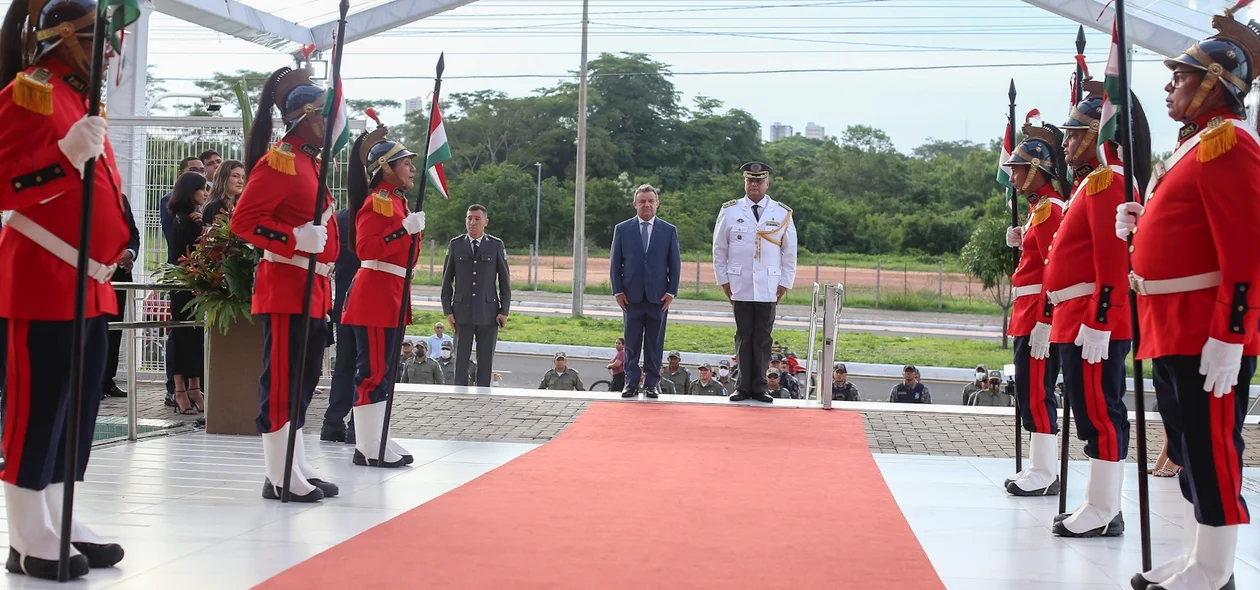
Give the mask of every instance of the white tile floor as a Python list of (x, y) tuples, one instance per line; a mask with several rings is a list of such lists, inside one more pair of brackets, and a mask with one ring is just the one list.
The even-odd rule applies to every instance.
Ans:
[[(410, 469), (380, 470), (352, 466), (350, 445), (309, 442), (308, 458), (342, 488), (340, 496), (317, 505), (261, 501), (262, 459), (258, 438), (191, 434), (95, 451), (89, 480), (80, 489), (77, 514), (102, 535), (125, 544), (128, 556), (119, 569), (94, 571), (74, 588), (148, 589), (177, 587), (181, 590), (248, 588), (338, 543), (455, 488), (533, 449), (533, 444), (402, 440), (418, 461)], [(1056, 498), (1018, 499), (1007, 497), (999, 485), (1013, 470), (1013, 460), (879, 455), (875, 456), (889, 486), (941, 578), (950, 590), (1053, 589), (1115, 590), (1123, 588), (1140, 563), (1135, 466), (1126, 480), (1125, 509), (1129, 531), (1123, 539), (1063, 540), (1050, 535), (1050, 522), (1057, 510)], [(1151, 479), (1155, 561), (1166, 559), (1179, 549), (1181, 498), (1173, 480)], [(1260, 527), (1247, 527), (1239, 543), (1238, 588), (1260, 588)], [(0, 588), (56, 588), (56, 584), (0, 573)], [(1071, 505), (1082, 499), (1086, 464), (1073, 464)], [(7, 547), (6, 523), (0, 522), (0, 547)], [(1260, 507), (1260, 496), (1249, 495), (1252, 507)], [(1247, 477), (1260, 477), (1260, 470), (1248, 469)]]
[[(1002, 481), (1014, 473), (1014, 461), (1009, 459), (876, 455), (876, 460), (896, 500), (940, 576), (950, 590), (1050, 589), (1130, 589), (1128, 579), (1141, 568), (1136, 465), (1129, 464), (1123, 496), (1127, 534), (1115, 539), (1060, 539), (1051, 534), (1052, 519), (1057, 513), (1057, 498), (1010, 498), (1001, 487)], [(1150, 478), (1152, 557), (1155, 564), (1179, 554), (1183, 501), (1175, 479)], [(1236, 567), (1237, 588), (1260, 588), (1260, 526), (1242, 528)], [(1088, 465), (1074, 461), (1069, 478), (1069, 511), (1083, 500)], [(1246, 494), (1252, 513), (1260, 509), (1260, 495)], [(1260, 469), (1247, 469), (1244, 475), (1251, 478), (1260, 477)]]

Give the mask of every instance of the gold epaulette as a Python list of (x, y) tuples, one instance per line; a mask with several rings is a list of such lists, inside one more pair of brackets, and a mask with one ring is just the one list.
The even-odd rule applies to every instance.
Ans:
[(275, 144), (263, 158), (270, 167), (283, 174), (290, 175), (296, 175), (295, 159), (296, 159), (291, 147), (288, 143), (282, 141)]
[(1086, 177), (1086, 194), (1091, 196), (1109, 188), (1113, 182), (1114, 176), (1112, 169), (1108, 166), (1099, 168)]
[(1031, 222), (1030, 226), (1036, 226), (1050, 218), (1052, 205), (1049, 199), (1045, 199), (1037, 206), (1033, 209)]
[(778, 205), (782, 207), (784, 209), (790, 212), (793, 210), (790, 207), (785, 204), (781, 202), (778, 202)]
[(1208, 162), (1227, 152), (1237, 144), (1237, 133), (1232, 120), (1223, 120), (1220, 116), (1209, 121), (1207, 128), (1200, 135), (1197, 157), (1198, 162)]
[(739, 199), (733, 199), (723, 204), (722, 207), (725, 208), (732, 206), (736, 204), (741, 200)]
[(388, 191), (381, 190), (373, 195), (372, 207), (374, 212), (387, 217), (394, 217), (394, 209), (393, 202)]
[(48, 69), (38, 68), (28, 75), (24, 72), (19, 72), (15, 79), (12, 95), (14, 104), (31, 111), (43, 115), (53, 115), (53, 101), (52, 96), (53, 86), (51, 82), (52, 74)]

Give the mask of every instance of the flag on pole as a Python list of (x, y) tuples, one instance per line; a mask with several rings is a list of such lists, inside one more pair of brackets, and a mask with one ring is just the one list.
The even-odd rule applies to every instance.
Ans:
[(452, 156), (443, 121), (435, 98), (435, 102), (433, 106), (433, 115), (429, 127), (430, 136), (428, 153), (426, 159), (426, 172), (429, 177), (431, 185), (445, 198), (449, 199), (444, 171), (443, 162), (449, 160)]
[(102, 0), (98, 5), (98, 18), (108, 18), (107, 37), (116, 54), (122, 55), (122, 31), (141, 16), (140, 0)]
[[(332, 131), (334, 139), (330, 154), (336, 155), (350, 142), (350, 131), (348, 123), (348, 107), (344, 97), (343, 84), (338, 76), (331, 87), (327, 89), (323, 109), (323, 114), (326, 124), (332, 125)], [(335, 55), (333, 63), (339, 63)], [(336, 43), (334, 38), (334, 48)]]
[(1001, 185), (1007, 188), (1013, 189), (1014, 185), (1011, 181), (1011, 169), (1004, 163), (1009, 159), (1014, 148), (1011, 142), (1012, 131), (1010, 122), (1009, 120), (1006, 130), (1002, 137), (1002, 147), (996, 181)]
[(1097, 141), (1099, 160), (1104, 166), (1108, 165), (1106, 161), (1104, 146), (1106, 142), (1114, 137), (1117, 129), (1117, 108), (1120, 104), (1121, 82), (1119, 75), (1119, 61), (1122, 57), (1121, 49), (1118, 44), (1116, 26), (1113, 21), (1111, 50), (1105, 72), (1104, 92), (1100, 125)]

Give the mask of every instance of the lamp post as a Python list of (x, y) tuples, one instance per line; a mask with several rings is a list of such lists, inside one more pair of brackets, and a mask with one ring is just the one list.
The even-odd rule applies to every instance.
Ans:
[(588, 17), (588, 0), (583, 0), (581, 59), (578, 105), (576, 181), (573, 256), (573, 272), (572, 307), (571, 312), (574, 317), (581, 317), (583, 313), (583, 299), (585, 283), (585, 200), (586, 162), (587, 81)]
[[(541, 174), (542, 164), (536, 161), (537, 173), (536, 210), (536, 221), (534, 246), (535, 250), (535, 261), (531, 261), (531, 265), (536, 261), (540, 260), (540, 222), (541, 200)], [(538, 291), (538, 269), (533, 270), (533, 290)]]

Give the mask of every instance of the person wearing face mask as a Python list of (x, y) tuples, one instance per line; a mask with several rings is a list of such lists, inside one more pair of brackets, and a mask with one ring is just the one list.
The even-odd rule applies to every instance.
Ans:
[[(1016, 391), (1022, 426), (1030, 432), (1030, 467), (1004, 482), (1008, 493), (1015, 495), (1050, 495), (1059, 493), (1060, 485), (1057, 479), (1057, 402), (1052, 393), (1059, 371), (1059, 361), (1051, 342), (1051, 311), (1043, 278), (1051, 257), (1051, 243), (1063, 222), (1065, 205), (1064, 196), (1070, 189), (1063, 145), (1063, 132), (1055, 126), (1045, 124), (1038, 126), (1028, 123), (1023, 128), (1025, 138), (1007, 161), (1014, 185), (1030, 205), (1028, 220), (1022, 227), (1008, 229), (1007, 245), (1022, 249), (1018, 266), (1012, 278), (1015, 301), (1008, 332), (1013, 338)], [(984, 391), (972, 395), (968, 401), (982, 399)]]
[(1245, 25), (1234, 20), (1237, 5), (1211, 21), (1218, 33), (1189, 47), (1182, 55), (1164, 62), (1171, 71), (1171, 81), (1165, 86), (1168, 117), (1183, 124), (1175, 150), (1152, 180), (1144, 204), (1123, 203), (1116, 206), (1115, 232), (1122, 239), (1132, 238), (1130, 286), (1138, 295), (1140, 338), (1137, 359), (1151, 359), (1158, 405), (1169, 440), (1169, 459), (1185, 468), (1179, 474), (1184, 506), (1182, 555), (1131, 578), (1132, 587), (1165, 590), (1213, 590), (1236, 587), (1233, 575), (1240, 526), (1250, 523), (1249, 509), (1241, 492), (1244, 444), (1241, 433), (1260, 346), (1257, 318), (1260, 307), (1260, 254), (1253, 240), (1260, 222), (1260, 146), (1255, 129), (1246, 120), (1244, 102), (1260, 67), (1260, 24), (1253, 20)]
[(733, 380), (730, 361), (724, 359), (719, 361), (717, 370), (715, 374), (715, 378), (721, 386), (723, 390), (723, 395), (729, 395), (735, 386), (735, 381)]
[(982, 390), (986, 387), (986, 381), (988, 373), (987, 368), (983, 365), (977, 365), (974, 380), (964, 386), (961, 397), (962, 405), (972, 405), (972, 401), (974, 394)]
[[(310, 70), (284, 67), (272, 73), (264, 84), (246, 147), (245, 167), (252, 171), (230, 222), (231, 231), (264, 253), (257, 269), (251, 311), (263, 332), (264, 362), (259, 384), (259, 413), (255, 423), (262, 436), (265, 478), (262, 498), (279, 500), (282, 496), (289, 428), (297, 429), (290, 476), (292, 502), (316, 502), (339, 493), (336, 486), (319, 478), (312, 465), (306, 461), (302, 433), (307, 409), (319, 380), (333, 295), (329, 277), (340, 249), (331, 193), (319, 185), (319, 156), (323, 143), (325, 121), (322, 112), (326, 90), (311, 83)], [(315, 257), (316, 273), (307, 317), (303, 317), (310, 257)], [(286, 128), (282, 140), (273, 143), (273, 109), (278, 109)], [(314, 223), (312, 196), (323, 191), (321, 224)], [(290, 398), (299, 395), (298, 415), (290, 416)], [(308, 337), (303, 349), (301, 340), (304, 330)]]
[[(442, 342), (439, 355), (437, 361), (442, 371), (443, 379), (443, 383), (447, 385), (453, 385), (454, 381), (456, 364), (454, 361), (453, 348), (453, 342), (449, 340)], [(470, 380), (475, 379), (477, 368), (476, 360), (470, 360), (468, 373)]]

